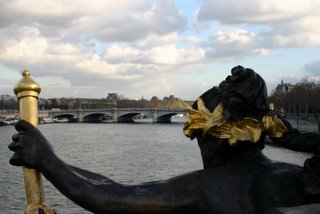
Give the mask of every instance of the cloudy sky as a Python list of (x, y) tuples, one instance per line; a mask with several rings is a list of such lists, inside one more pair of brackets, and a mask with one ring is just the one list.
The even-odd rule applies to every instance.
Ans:
[(13, 94), (12, 90), (16, 82), (20, 80), (22, 70), (27, 69), (42, 88), (40, 96), (44, 98), (63, 97), (75, 97), (98, 98), (106, 97), (109, 92), (116, 92), (132, 99), (149, 98), (155, 95), (161, 98), (172, 94), (183, 99), (195, 99), (204, 91), (222, 81), (230, 72), (231, 68), (239, 64), (253, 69), (265, 79), (270, 93), (280, 81), (295, 83), (306, 77), (319, 81), (320, 73), (320, 0), (154, 0), (71, 0), (0, 0), (0, 94)]

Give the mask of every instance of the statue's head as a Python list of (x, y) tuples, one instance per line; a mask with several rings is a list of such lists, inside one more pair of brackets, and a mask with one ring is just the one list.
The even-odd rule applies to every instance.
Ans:
[[(259, 114), (264, 112), (268, 109), (267, 92), (267, 88), (265, 82), (260, 75), (253, 70), (249, 68), (245, 68), (241, 66), (235, 66), (231, 71), (231, 75), (227, 76), (225, 80), (220, 83), (218, 87), (211, 88), (200, 96), (204, 103), (206, 107), (212, 112), (217, 105), (221, 102), (223, 103), (223, 107), (227, 114), (231, 115), (235, 120), (240, 120), (247, 116), (256, 118)], [(195, 102), (192, 107), (197, 110), (197, 102)]]
[(225, 110), (236, 120), (240, 120), (246, 117), (252, 117), (258, 119), (259, 115), (261, 115), (261, 112), (265, 112), (268, 108), (267, 97), (267, 90), (265, 82), (260, 75), (253, 70), (249, 68), (245, 68), (241, 66), (237, 66), (231, 70), (231, 74), (225, 80), (220, 83), (219, 88), (219, 93), (221, 101)]
[[(230, 75), (220, 83), (219, 87), (214, 87), (203, 93), (195, 103), (191, 107), (182, 101), (181, 107), (188, 110), (184, 125), (184, 134), (191, 139), (197, 138), (200, 147), (203, 160), (205, 167), (217, 165), (220, 160), (216, 159), (216, 154), (221, 154), (217, 157), (222, 157), (227, 154), (234, 152), (236, 148), (242, 148), (247, 145), (253, 148), (263, 148), (263, 141), (265, 134), (262, 134), (261, 124), (261, 120), (268, 109), (267, 98), (267, 91), (265, 82), (254, 70), (240, 66), (232, 68)], [(248, 135), (247, 128), (251, 130)], [(244, 142), (239, 145), (237, 144), (241, 141)]]

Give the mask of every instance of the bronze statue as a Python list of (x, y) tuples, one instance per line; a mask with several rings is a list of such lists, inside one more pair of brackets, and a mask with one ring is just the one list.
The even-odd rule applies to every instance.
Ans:
[[(181, 101), (181, 106), (188, 110), (183, 132), (188, 137), (197, 139), (201, 152), (204, 169), (175, 177), (164, 181), (150, 182), (137, 185), (122, 185), (104, 176), (69, 165), (60, 159), (54, 152), (50, 144), (40, 131), (27, 122), (22, 120), (15, 125), (18, 133), (13, 136), (13, 142), (8, 146), (14, 153), (9, 162), (13, 165), (34, 168), (40, 172), (59, 190), (67, 197), (82, 207), (95, 213), (220, 213), (224, 214), (231, 213), (243, 214), (256, 213), (280, 213), (286, 210), (279, 207), (297, 207), (301, 205), (307, 205), (307, 211), (320, 211), (320, 135), (315, 133), (301, 133), (291, 127), (289, 123), (283, 119), (268, 107), (265, 81), (251, 69), (238, 66), (233, 68), (230, 75), (216, 88), (212, 88), (199, 97), (192, 107)], [(265, 156), (262, 152), (267, 136), (279, 145), (297, 151), (314, 153), (313, 157), (306, 160), (303, 167), (292, 164), (272, 161)]]

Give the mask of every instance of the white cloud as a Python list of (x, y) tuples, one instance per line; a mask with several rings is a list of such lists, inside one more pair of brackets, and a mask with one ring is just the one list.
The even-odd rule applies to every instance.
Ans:
[[(170, 0), (166, 0), (164, 1), (159, 1), (159, 3), (151, 6), (150, 1), (126, 1), (122, 4), (117, 2), (118, 5), (124, 5), (113, 10), (101, 11), (101, 13), (96, 13), (80, 17), (72, 22), (74, 28), (70, 30), (71, 34), (73, 33), (77, 34), (81, 33), (85, 35), (85, 36), (94, 37), (102, 41), (136, 41), (146, 37), (150, 34), (163, 35), (185, 29), (186, 19), (179, 13)], [(110, 6), (105, 5), (105, 9)], [(133, 2), (135, 3), (128, 3)]]
[[(179, 65), (196, 63), (200, 63), (204, 59), (205, 55), (205, 50), (198, 47), (194, 47), (191, 43), (188, 47), (184, 48), (178, 48), (177, 46), (179, 41), (176, 35), (171, 34), (160, 37), (161, 36), (152, 36), (143, 41), (130, 44), (133, 46), (122, 46), (114, 44), (110, 47), (106, 48), (103, 58), (110, 63), (129, 63), (146, 64), (169, 65)], [(142, 47), (142, 49), (138, 48)]]
[(150, 57), (151, 62), (157, 64), (173, 64), (171, 65), (180, 64), (185, 64), (201, 62), (205, 55), (205, 51), (201, 49), (177, 49), (176, 46), (172, 45), (167, 45), (165, 46), (157, 47), (150, 50), (148, 54)]
[[(0, 47), (0, 61), (6, 65), (12, 67), (12, 66), (19, 70), (28, 69), (32, 72), (32, 76), (38, 76), (40, 81), (44, 83), (44, 88), (48, 91), (48, 88), (55, 88), (55, 92), (64, 91), (68, 91), (72, 94), (82, 93), (83, 97), (87, 93), (88, 87), (92, 90), (112, 91), (116, 88), (122, 88), (127, 90), (123, 93), (131, 97), (140, 92), (146, 96), (150, 96), (157, 90), (168, 93), (176, 83), (171, 83), (171, 79), (178, 73), (193, 72), (195, 67), (201, 62), (205, 55), (205, 51), (200, 48), (188, 44), (186, 48), (178, 47), (179, 39), (175, 33), (163, 36), (153, 35), (144, 42), (139, 41), (135, 43), (120, 44), (114, 43), (106, 48), (103, 55), (98, 54), (92, 46), (81, 43), (69, 43), (65, 41), (46, 37), (35, 27), (25, 27), (21, 29), (16, 28), (15, 38), (2, 38), (2, 44), (7, 44)], [(188, 64), (188, 69), (181, 69), (182, 64)], [(50, 96), (51, 92), (46, 92), (44, 95)], [(159, 41), (157, 44), (150, 41)], [(53, 80), (50, 84), (48, 79)]]
[[(0, 48), (0, 63), (8, 67), (13, 67), (19, 70), (27, 68), (32, 71), (34, 76), (42, 76), (42, 78), (60, 76), (65, 81), (70, 82), (71, 86), (81, 85), (85, 86), (90, 84), (103, 85), (109, 81), (123, 81), (123, 85), (130, 85), (143, 80), (145, 72), (161, 75), (164, 70), (161, 66), (156, 66), (152, 63), (164, 65), (183, 63), (197, 63), (197, 58), (191, 55), (194, 50), (188, 50), (177, 48), (177, 32), (185, 28), (186, 18), (181, 15), (171, 0), (160, 1), (156, 3), (151, 1), (143, 0), (132, 1), (128, 0), (110, 1), (92, 0), (89, 5), (85, 0), (67, 2), (63, 0), (51, 1), (29, 1), (14, 0), (3, 2), (0, 12)], [(106, 46), (104, 54), (98, 53), (97, 49), (104, 49), (100, 46)], [(114, 42), (120, 40), (123, 44)]]
[(310, 75), (305, 78), (309, 81), (307, 82), (311, 82), (320, 83), (320, 76), (318, 75)]
[(49, 36), (54, 36), (66, 38), (70, 38), (81, 35), (85, 37), (93, 37), (103, 41), (131, 41), (140, 39), (151, 33), (162, 35), (175, 31), (184, 30), (186, 23), (186, 19), (178, 11), (171, 0), (166, 0), (160, 1), (156, 4), (152, 4), (152, 1), (142, 0), (137, 0), (133, 1), (127, 0), (113, 1), (93, 0), (89, 2), (84, 0), (67, 2), (63, 0), (49, 1), (33, 1), (14, 0), (3, 3), (0, 12), (0, 26), (36, 26), (42, 34)]
[(274, 0), (246, 0), (241, 2), (234, 0), (224, 0), (212, 1), (206, 0), (197, 14), (198, 20), (201, 22), (218, 21), (224, 25), (236, 25), (245, 24), (253, 26), (260, 26), (261, 30), (261, 39), (268, 43), (270, 47), (297, 47), (320, 46), (320, 31), (318, 27), (314, 27), (320, 25), (320, 0), (293, 1), (289, 0), (280, 1)]
[(20, 36), (15, 38), (7, 38), (7, 40), (3, 42), (0, 48), (0, 55), (1, 59), (5, 60), (10, 61), (10, 60), (17, 61), (21, 60), (21, 58), (29, 63), (34, 63), (38, 61), (46, 51), (47, 45), (47, 40), (39, 35), (41, 34), (38, 29), (34, 27), (22, 27), (21, 31), (19, 32)]
[(114, 44), (110, 47), (109, 47), (105, 50), (104, 57), (105, 60), (111, 63), (115, 63), (134, 62), (138, 60), (139, 56), (140, 54), (141, 56), (141, 52), (139, 49), (131, 47), (122, 47), (116, 44)]
[(211, 57), (225, 59), (239, 58), (246, 57), (254, 55), (259, 55), (264, 57), (270, 55), (270, 51), (262, 46), (264, 45), (259, 43), (258, 39), (255, 33), (247, 31), (243, 29), (234, 29), (230, 30), (224, 31), (219, 31), (211, 36), (210, 45), (211, 49), (208, 52), (208, 57)]
[(187, 36), (186, 39), (187, 43), (192, 44), (190, 45), (195, 45), (196, 46), (202, 43), (200, 38), (195, 36)]
[(137, 41), (134, 45), (138, 47), (139, 48), (145, 49), (149, 49), (154, 47), (166, 45), (179, 42), (178, 41), (178, 36), (176, 32), (172, 33), (170, 33), (163, 35), (152, 34), (148, 35), (145, 39)]
[(246, 22), (249, 23), (259, 23), (282, 22), (287, 21), (301, 17), (308, 16), (312, 14), (318, 14), (319, 8), (320, 7), (319, 0), (310, 0), (300, 1), (284, 0), (280, 1), (274, 0), (245, 0), (240, 2), (236, 0), (219, 0), (215, 1), (205, 0), (197, 16), (200, 21), (206, 21), (214, 19), (218, 20), (223, 23), (232, 23), (234, 24)]
[(270, 50), (263, 48), (257, 48), (253, 50), (253, 53), (259, 56), (266, 57), (272, 56), (271, 55)]
[[(213, 67), (229, 71), (235, 62), (240, 62), (249, 58), (262, 59), (271, 59), (274, 55), (274, 49), (281, 47), (319, 47), (320, 41), (319, 19), (319, 0), (294, 1), (258, 0), (245, 0), (241, 2), (233, 0), (196, 1), (203, 6), (189, 11), (189, 15), (181, 8), (177, 8), (174, 3), (181, 7), (178, 2), (171, 0), (152, 1), (146, 0), (121, 0), (117, 1), (97, 0), (88, 1), (84, 0), (71, 1), (59, 0), (52, 1), (18, 0), (0, 1), (0, 63), (1, 75), (7, 75), (8, 72), (2, 72), (5, 67), (13, 73), (27, 68), (45, 84), (44, 88), (56, 88), (49, 93), (69, 91), (68, 93), (88, 96), (91, 90), (100, 95), (112, 91), (116, 91), (130, 97), (150, 96), (162, 94), (172, 94), (174, 90), (194, 96), (196, 90), (212, 84), (203, 75), (217, 75), (215, 69), (209, 72), (202, 72)], [(172, 79), (193, 87), (185, 89)], [(318, 65), (309, 63), (305, 69), (310, 70)], [(195, 84), (195, 75), (201, 76), (200, 83)], [(197, 10), (198, 22), (193, 19)], [(279, 57), (287, 55), (277, 52)]]
[(310, 74), (312, 75), (316, 75), (320, 76), (320, 59), (318, 60), (304, 65), (304, 69), (310, 76)]

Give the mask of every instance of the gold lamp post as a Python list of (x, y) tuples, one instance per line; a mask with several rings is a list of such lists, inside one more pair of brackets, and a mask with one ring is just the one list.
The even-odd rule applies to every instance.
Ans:
[[(38, 126), (38, 96), (41, 90), (39, 84), (34, 81), (30, 76), (29, 71), (25, 70), (22, 72), (23, 78), (16, 84), (14, 88), (14, 92), (19, 100), (19, 104), (20, 118), (29, 122), (36, 127)], [(44, 195), (42, 182), (40, 173), (34, 169), (24, 168), (23, 170), (24, 174), (24, 178), (27, 201), (28, 205), (25, 214), (38, 214), (42, 213), (49, 214), (55, 214), (54, 210), (50, 208), (46, 204)]]

